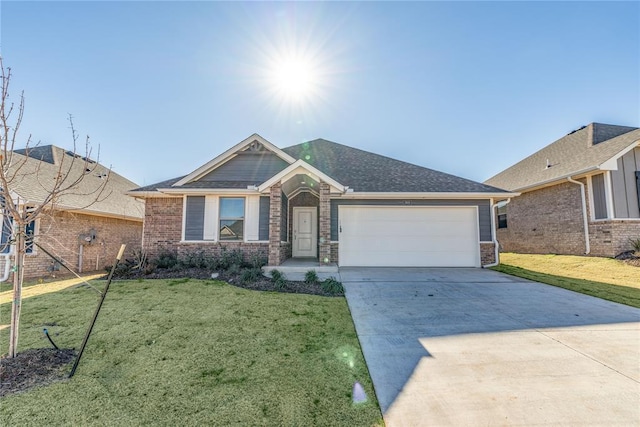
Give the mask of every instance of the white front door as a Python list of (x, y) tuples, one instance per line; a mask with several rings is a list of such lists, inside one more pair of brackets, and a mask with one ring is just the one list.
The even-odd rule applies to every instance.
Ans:
[(292, 253), (293, 257), (317, 257), (317, 208), (313, 207), (293, 207), (293, 246)]

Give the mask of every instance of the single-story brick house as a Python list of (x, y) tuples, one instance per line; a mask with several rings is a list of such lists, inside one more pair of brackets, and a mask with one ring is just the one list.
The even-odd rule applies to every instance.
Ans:
[(486, 181), (486, 184), (521, 193), (519, 197), (513, 199), (506, 206), (498, 208), (498, 240), (503, 250), (522, 253), (584, 254), (611, 257), (632, 248), (629, 239), (640, 239), (640, 128), (593, 123), (563, 137)]
[(246, 254), (257, 254), (266, 258), (270, 266), (277, 266), (292, 257), (316, 259), (320, 265), (334, 263), (344, 266), (460, 266), (477, 267), (495, 262), (494, 227), (491, 211), (494, 200), (515, 195), (501, 189), (321, 139), (281, 149), (258, 135), (254, 134), (187, 175), (134, 190), (128, 193), (145, 200), (143, 249), (152, 257), (167, 249), (182, 253), (199, 249), (214, 256), (224, 249), (239, 249)]
[[(66, 271), (34, 243), (39, 245), (73, 269), (82, 272), (101, 270), (113, 263), (121, 244), (127, 244), (127, 255), (141, 248), (144, 203), (124, 194), (138, 185), (92, 160), (85, 161), (83, 157), (52, 145), (32, 147), (27, 155), (24, 149), (14, 151), (12, 161), (17, 174), (13, 181), (14, 202), (27, 209), (45, 200), (49, 188), (61, 174), (70, 177), (69, 184), (78, 176), (84, 175), (83, 180), (70, 191), (58, 198), (53, 209), (44, 210), (40, 217), (27, 226), (27, 232), (34, 237), (27, 241), (27, 253), (25, 259), (25, 278), (43, 277)], [(12, 219), (0, 210), (0, 217), (3, 223), (0, 245), (2, 255), (0, 272), (4, 272), (5, 260), (11, 249)], [(104, 189), (96, 201), (96, 190), (104, 185)]]

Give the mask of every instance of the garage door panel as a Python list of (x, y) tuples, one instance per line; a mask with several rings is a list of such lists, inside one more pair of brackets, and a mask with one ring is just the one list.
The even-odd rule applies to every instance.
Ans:
[(477, 209), (473, 207), (349, 207), (340, 207), (339, 216), (340, 226), (339, 249), (340, 264), (355, 266), (440, 266), (444, 267), (479, 266), (479, 251)]

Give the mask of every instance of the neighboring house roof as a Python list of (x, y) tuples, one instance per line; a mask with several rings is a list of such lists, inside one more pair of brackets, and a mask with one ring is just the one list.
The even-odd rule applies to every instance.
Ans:
[[(279, 150), (270, 143), (266, 148), (277, 150), (276, 154), (292, 167), (297, 164), (311, 171), (317, 170), (334, 181), (329, 183), (337, 188), (348, 188), (355, 192), (390, 193), (507, 193), (502, 189), (369, 152), (321, 139), (311, 141)], [(228, 188), (247, 189), (247, 186), (265, 184), (271, 181), (258, 182), (198, 180), (226, 161), (229, 157), (255, 139), (262, 143), (264, 139), (255, 134), (230, 150), (188, 175), (139, 188), (129, 193), (133, 195), (142, 195), (165, 189), (215, 189)]]
[[(9, 175), (16, 173), (11, 190), (27, 203), (40, 203), (44, 201), (52, 188), (59, 173), (68, 174), (67, 183), (72, 183), (77, 177), (84, 175), (83, 179), (73, 190), (66, 192), (55, 201), (55, 206), (59, 209), (134, 220), (142, 220), (144, 213), (144, 203), (127, 195), (126, 192), (137, 187), (135, 183), (91, 160), (87, 164), (81, 156), (52, 145), (30, 148), (27, 156), (25, 149), (13, 150)], [(98, 198), (97, 192), (107, 179), (104, 189)]]
[(640, 129), (632, 127), (593, 123), (563, 137), (489, 179), (484, 183), (512, 191), (519, 191), (551, 183), (571, 177), (597, 170), (609, 170), (616, 167), (612, 162), (640, 144)]

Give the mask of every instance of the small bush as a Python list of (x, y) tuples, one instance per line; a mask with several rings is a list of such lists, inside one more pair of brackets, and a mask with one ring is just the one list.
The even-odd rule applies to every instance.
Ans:
[(178, 257), (176, 252), (172, 251), (162, 251), (158, 256), (153, 262), (158, 268), (171, 269), (176, 267), (179, 263)]
[[(286, 279), (285, 281), (284, 276), (281, 276), (276, 279), (274, 279), (274, 286), (276, 290), (281, 291), (285, 289), (287, 284)], [(276, 271), (278, 270), (273, 270)]]
[(253, 268), (253, 269), (257, 268), (261, 268), (267, 264), (267, 258), (259, 254), (255, 253), (250, 255), (248, 261), (249, 267)]
[(629, 241), (633, 249), (636, 254), (640, 254), (640, 238), (635, 239), (631, 239), (630, 237)]
[(321, 285), (324, 291), (328, 293), (333, 295), (345, 293), (344, 292), (343, 284), (334, 277), (330, 277), (322, 282)]
[(279, 279), (283, 280), (287, 280), (286, 279), (283, 273), (280, 271), (276, 269), (272, 270), (271, 271), (271, 276), (274, 281), (278, 281)]
[(261, 274), (261, 270), (258, 268), (252, 268), (243, 270), (240, 281), (244, 284), (252, 283), (256, 281), (260, 278)]
[(239, 274), (241, 270), (241, 268), (239, 264), (231, 264), (226, 270), (228, 274), (232, 275)]
[(201, 249), (196, 249), (185, 253), (179, 257), (179, 263), (181, 267), (188, 268), (207, 268), (209, 264), (208, 258), (205, 252)]
[(316, 284), (319, 282), (319, 278), (315, 270), (310, 270), (305, 273), (305, 280), (304, 278), (305, 283), (310, 284)]
[(223, 247), (220, 255), (217, 261), (218, 267), (223, 270), (228, 270), (231, 266), (236, 265), (240, 267), (244, 265), (244, 261), (243, 254), (240, 250), (236, 249), (232, 250), (228, 250)]

